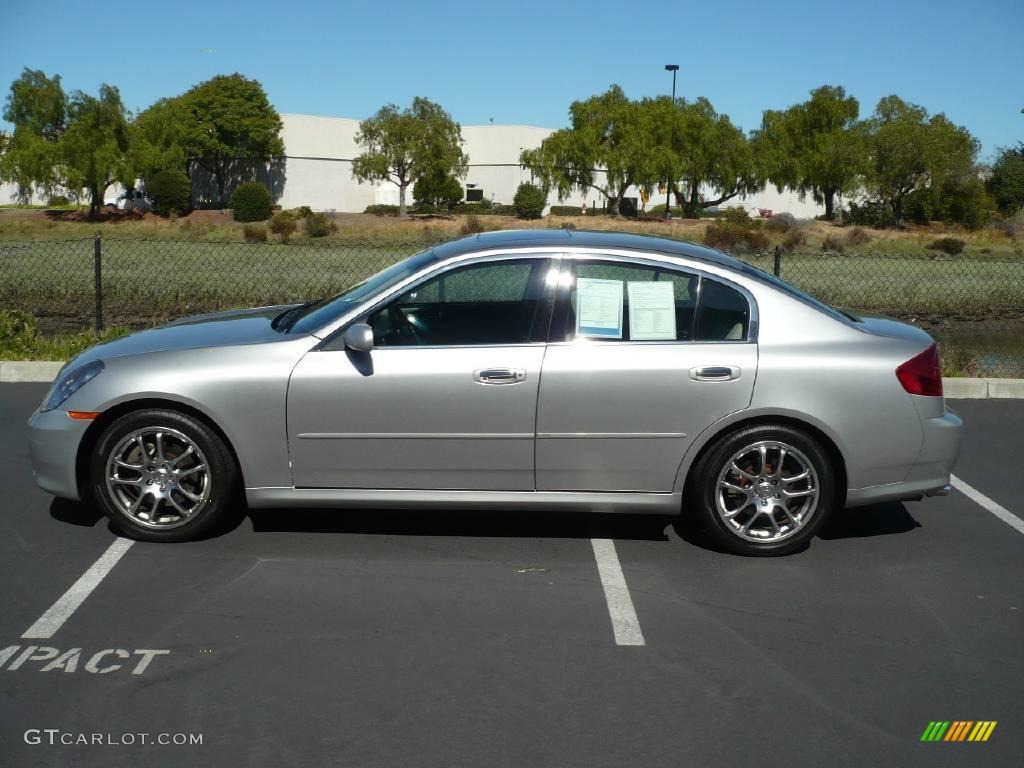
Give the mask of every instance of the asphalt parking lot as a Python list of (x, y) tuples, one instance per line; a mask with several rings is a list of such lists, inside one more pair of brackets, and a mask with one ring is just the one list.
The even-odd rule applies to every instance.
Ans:
[[(105, 521), (88, 505), (55, 501), (32, 483), (24, 421), (46, 392), (43, 384), (2, 384), (0, 388), (0, 574), (4, 588), (0, 625), (0, 765), (278, 765), (399, 766), (1022, 765), (1024, 758), (1024, 535), (959, 491), (943, 498), (843, 511), (803, 553), (781, 559), (746, 559), (718, 554), (670, 517), (643, 516), (330, 511), (254, 512), (235, 531), (207, 541), (176, 545), (132, 544), (69, 615), (45, 614), (116, 541)], [(1024, 517), (1024, 401), (951, 401), (968, 426), (957, 477), (1009, 512)], [(921, 743), (922, 732), (932, 720), (998, 721), (987, 743)], [(202, 744), (143, 744), (154, 739), (201, 734)], [(53, 631), (50, 637), (22, 637), (44, 619)], [(626, 588), (617, 587), (613, 552)]]

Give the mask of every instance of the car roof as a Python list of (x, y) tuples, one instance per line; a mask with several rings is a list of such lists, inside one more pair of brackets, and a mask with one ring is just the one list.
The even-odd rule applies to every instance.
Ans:
[(691, 258), (733, 269), (743, 270), (743, 262), (725, 254), (696, 244), (658, 237), (619, 232), (560, 229), (524, 229), (486, 232), (469, 236), (437, 246), (433, 250), (439, 261), (480, 251), (496, 249), (529, 247), (548, 248), (584, 247), (590, 249), (614, 248)]

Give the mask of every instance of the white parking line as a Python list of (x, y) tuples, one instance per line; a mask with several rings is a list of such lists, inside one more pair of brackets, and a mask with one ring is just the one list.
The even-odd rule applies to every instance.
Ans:
[(75, 611), (117, 563), (135, 541), (118, 537), (99, 558), (23, 635), (22, 639), (49, 639)]
[(616, 644), (622, 646), (644, 646), (645, 642), (617, 554), (613, 540), (607, 539), (592, 539), (592, 544), (613, 628)]
[(1024, 521), (996, 502), (955, 476), (951, 476), (951, 485), (966, 496), (1024, 535)]

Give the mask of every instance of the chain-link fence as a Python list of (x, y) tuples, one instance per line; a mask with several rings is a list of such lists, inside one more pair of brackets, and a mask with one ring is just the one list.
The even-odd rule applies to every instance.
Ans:
[[(337, 292), (432, 243), (340, 243), (332, 240), (283, 243), (255, 243), (184, 240), (139, 240), (96, 238), (67, 241), (37, 240), (26, 242), (0, 241), (0, 306), (30, 312), (45, 330), (76, 330), (97, 324), (143, 327), (182, 316), (228, 308), (304, 301)], [(948, 373), (976, 376), (1024, 377), (1024, 261), (997, 261), (974, 257), (913, 257), (871, 254), (776, 253), (739, 255), (752, 264), (781, 277), (831, 305), (879, 312), (917, 323), (941, 340)]]

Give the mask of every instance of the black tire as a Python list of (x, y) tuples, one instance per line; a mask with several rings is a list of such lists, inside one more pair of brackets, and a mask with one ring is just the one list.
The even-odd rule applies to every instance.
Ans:
[[(166, 409), (145, 409), (123, 415), (108, 426), (100, 436), (90, 458), (90, 491), (95, 501), (117, 531), (130, 538), (156, 542), (174, 542), (198, 539), (224, 529), (243, 507), (239, 491), (239, 470), (230, 451), (218, 434), (203, 422), (188, 414)], [(111, 455), (128, 436), (150, 428), (165, 428), (178, 433), (193, 443), (202, 459), (183, 457), (186, 466), (203, 463), (207, 469), (192, 474), (210, 490), (200, 502), (189, 502), (180, 490), (174, 493), (174, 500), (185, 507), (190, 514), (175, 521), (171, 518), (178, 513), (166, 502), (167, 516), (157, 515), (153, 523), (132, 515), (115, 493), (124, 487), (114, 484), (115, 494), (107, 484), (107, 468)], [(145, 480), (147, 468), (125, 470), (131, 480), (137, 473), (140, 480)], [(155, 458), (146, 458), (140, 463), (156, 466), (160, 461)], [(198, 486), (192, 485), (184, 488), (194, 493)], [(143, 440), (134, 444), (153, 448)], [(128, 488), (123, 493), (134, 494), (135, 490)], [(151, 503), (148, 496), (141, 507)], [(169, 432), (168, 439), (174, 441), (174, 434)], [(178, 485), (193, 481), (180, 480)]]
[[(695, 517), (715, 545), (723, 551), (746, 556), (782, 556), (805, 548), (826, 520), (836, 503), (836, 472), (828, 455), (817, 440), (801, 430), (783, 424), (764, 424), (739, 429), (718, 438), (696, 463), (691, 474), (687, 498), (689, 510)], [(746, 484), (746, 489), (751, 498), (748, 509), (728, 522), (719, 511), (719, 477), (736, 453), (759, 443), (778, 443), (794, 449), (782, 463), (792, 468), (794, 462), (807, 462), (813, 469), (818, 483), (796, 481), (790, 488), (797, 492), (817, 488), (817, 496), (810, 495), (801, 525), (778, 540), (752, 541), (738, 530), (751, 517), (755, 518), (754, 532), (763, 527), (767, 536), (772, 536), (775, 529), (767, 529), (774, 519), (785, 535), (788, 519), (785, 512), (772, 505), (772, 488), (765, 487), (766, 501), (757, 494), (758, 482), (736, 475), (729, 476), (727, 480)], [(744, 501), (744, 495), (732, 495), (732, 509), (739, 508)], [(776, 469), (778, 454), (769, 449), (769, 457), (775, 456), (776, 466), (768, 465), (772, 470)], [(794, 500), (788, 503), (797, 508), (805, 502)], [(767, 505), (768, 512), (758, 505)], [(754, 470), (753, 464), (746, 469)]]

